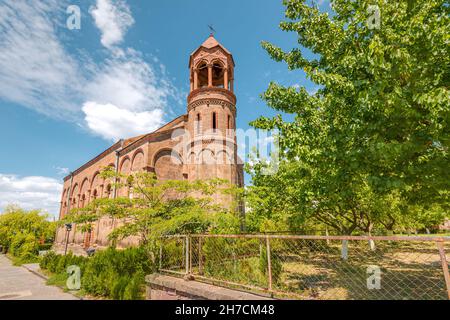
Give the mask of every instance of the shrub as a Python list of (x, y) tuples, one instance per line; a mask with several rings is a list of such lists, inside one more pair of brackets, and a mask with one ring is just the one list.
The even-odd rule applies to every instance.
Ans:
[(54, 251), (51, 251), (41, 258), (40, 263), (40, 268), (43, 269), (49, 270), (49, 271), (54, 272), (53, 270), (50, 270), (51, 265), (52, 266), (55, 260), (59, 257)]
[(140, 294), (140, 288), (144, 281), (144, 274), (154, 271), (154, 267), (151, 263), (146, 250), (142, 248), (131, 248), (124, 250), (118, 250), (111, 248), (104, 251), (97, 252), (90, 260), (83, 275), (82, 280), (83, 289), (88, 293), (98, 295), (109, 296), (115, 299), (123, 299), (127, 290), (126, 298), (132, 297), (136, 298), (136, 294)]
[(40, 264), (41, 268), (56, 274), (65, 274), (66, 268), (70, 265), (77, 265), (80, 267), (82, 276), (81, 281), (81, 288), (83, 292), (93, 295), (107, 297), (118, 300), (134, 300), (142, 298), (142, 290), (145, 274), (155, 271), (154, 264), (151, 263), (147, 252), (144, 248), (131, 248), (123, 250), (117, 250), (113, 248), (97, 252), (90, 258), (73, 256), (70, 252), (67, 256), (60, 255), (50, 252), (42, 258)]
[(53, 245), (53, 243), (45, 243), (43, 244), (39, 244), (38, 249), (40, 251), (46, 251), (51, 250), (51, 249)]
[(117, 279), (117, 281), (115, 281), (114, 280), (111, 294), (111, 298), (117, 300), (123, 300), (124, 296), (124, 293), (127, 286), (131, 281), (129, 277), (130, 276), (122, 276)]
[(49, 271), (57, 274), (66, 273), (67, 267), (72, 265), (76, 265), (80, 267), (81, 271), (83, 271), (88, 259), (84, 257), (74, 255), (70, 252), (66, 255), (57, 255), (55, 252), (51, 251), (41, 258), (40, 263), (40, 267)]
[(141, 270), (134, 274), (131, 280), (128, 284), (124, 292), (124, 296), (123, 297), (124, 300), (138, 300), (142, 299), (142, 288), (144, 284), (145, 275), (143, 271)]

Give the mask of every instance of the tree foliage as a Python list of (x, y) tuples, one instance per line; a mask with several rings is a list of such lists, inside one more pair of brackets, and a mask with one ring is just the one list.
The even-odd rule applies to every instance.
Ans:
[(213, 199), (222, 196), (226, 196), (230, 199), (236, 199), (240, 190), (223, 180), (189, 181), (171, 180), (159, 181), (154, 173), (140, 172), (129, 175), (117, 174), (110, 167), (101, 172), (101, 176), (115, 182), (114, 186), (117, 190), (121, 188), (127, 189), (130, 196), (126, 197), (118, 197), (114, 199), (104, 198), (94, 200), (84, 208), (72, 210), (60, 223), (77, 223), (85, 231), (92, 230), (93, 224), (102, 217), (107, 216), (124, 222), (108, 235), (113, 242), (132, 236), (138, 236), (143, 244), (147, 244), (150, 240), (161, 236), (180, 233), (225, 232), (235, 232), (239, 225), (239, 218), (236, 214), (236, 206), (233, 202), (227, 206)]
[[(295, 227), (312, 219), (317, 223), (331, 227), (341, 233), (351, 233), (357, 230), (369, 232), (375, 227), (394, 229), (400, 226), (419, 224), (428, 225), (441, 223), (449, 206), (449, 138), (450, 102), (448, 88), (450, 76), (450, 55), (448, 43), (449, 13), (448, 0), (386, 1), (360, 1), (336, 0), (332, 2), (333, 15), (328, 14), (302, 0), (285, 1), (287, 21), (279, 23), (282, 30), (297, 33), (299, 46), (287, 52), (268, 42), (261, 44), (275, 61), (284, 61), (290, 70), (301, 69), (320, 90), (311, 95), (306, 88), (285, 87), (273, 82), (262, 96), (269, 106), (278, 111), (295, 115), (294, 121), (288, 122), (280, 115), (273, 118), (261, 117), (252, 123), (254, 127), (265, 129), (278, 129), (280, 133), (280, 146), (284, 152), (279, 171), (275, 176), (262, 176), (261, 164), (248, 168), (253, 176), (252, 199), (255, 212), (273, 216), (273, 211), (287, 212), (283, 219)], [(379, 28), (372, 28), (369, 22), (373, 13), (368, 5), (377, 5), (381, 19)], [(305, 48), (314, 54), (312, 60), (305, 57)]]
[(45, 243), (52, 243), (55, 233), (56, 227), (55, 223), (48, 221), (48, 216), (37, 210), (27, 211), (15, 206), (8, 206), (0, 216), (0, 245), (1, 245), (14, 256), (25, 259), (29, 259), (35, 257), (38, 253), (39, 248)]

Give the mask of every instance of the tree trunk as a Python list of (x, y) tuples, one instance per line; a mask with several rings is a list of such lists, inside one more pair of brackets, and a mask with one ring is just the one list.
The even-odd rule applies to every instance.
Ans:
[[(374, 240), (370, 239), (369, 242), (369, 247), (371, 251), (375, 251), (376, 249), (375, 243)], [(371, 237), (371, 231), (373, 227), (373, 226), (370, 222), (367, 229), (368, 233), (368, 236)]]

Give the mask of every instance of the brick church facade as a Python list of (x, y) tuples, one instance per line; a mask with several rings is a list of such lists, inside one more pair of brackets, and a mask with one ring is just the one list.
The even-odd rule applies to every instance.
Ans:
[[(231, 53), (211, 35), (202, 45), (191, 54), (189, 62), (190, 78), (190, 92), (187, 98), (187, 113), (180, 116), (153, 132), (139, 136), (119, 141), (106, 150), (77, 169), (65, 178), (61, 200), (60, 219), (74, 208), (82, 208), (97, 198), (130, 197), (130, 191), (125, 187), (115, 190), (111, 183), (102, 179), (99, 174), (104, 167), (111, 166), (118, 172), (125, 174), (141, 171), (154, 172), (159, 180), (171, 179), (190, 180), (218, 178), (224, 179), (243, 187), (243, 166), (238, 157), (235, 128), (236, 120), (236, 98), (234, 94), (234, 61)], [(110, 232), (123, 222), (105, 217), (96, 223), (90, 233), (82, 232), (75, 224), (68, 236), (69, 250), (91, 247), (106, 247), (109, 243), (107, 237)], [(66, 244), (66, 232), (64, 228), (60, 228), (57, 233), (55, 243), (56, 249)], [(119, 243), (120, 248), (135, 245), (140, 241), (136, 238), (126, 238)]]

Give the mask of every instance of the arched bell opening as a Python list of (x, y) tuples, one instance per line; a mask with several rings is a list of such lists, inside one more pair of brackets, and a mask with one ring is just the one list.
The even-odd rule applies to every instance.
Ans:
[(212, 86), (215, 87), (221, 88), (225, 88), (225, 70), (222, 64), (218, 63), (219, 62), (214, 62), (212, 66)]
[(197, 70), (198, 82), (197, 88), (201, 88), (208, 87), (208, 67), (206, 63), (202, 63), (198, 66)]

